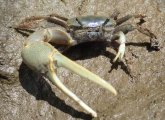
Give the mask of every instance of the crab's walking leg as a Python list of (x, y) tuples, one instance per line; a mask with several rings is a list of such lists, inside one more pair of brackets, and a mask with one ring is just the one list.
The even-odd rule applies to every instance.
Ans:
[(56, 24), (60, 25), (65, 28), (67, 28), (67, 22), (66, 24), (67, 18), (59, 16), (60, 15), (54, 14), (50, 14), (52, 15), (42, 16), (35, 16), (29, 17), (25, 19), (18, 25), (13, 27), (13, 28), (18, 29), (23, 29), (21, 30), (26, 29), (24, 30), (29, 29), (31, 29), (36, 26), (39, 22), (43, 20), (48, 20), (46, 21), (52, 22)]
[(122, 60), (123, 57), (125, 52), (125, 46), (126, 38), (123, 32), (121, 30), (117, 35), (119, 38), (119, 44), (120, 44), (117, 55), (116, 56), (113, 61), (114, 63), (119, 57), (119, 60)]
[[(121, 31), (125, 34), (126, 34), (131, 31), (136, 30), (137, 30), (141, 33), (149, 37), (150, 37), (150, 47), (155, 50), (160, 50), (160, 46), (158, 41), (156, 35), (146, 28), (144, 28), (138, 25), (134, 26), (136, 25), (126, 24), (124, 25), (123, 25), (116, 27), (114, 33), (119, 33), (117, 32)], [(111, 39), (117, 39), (118, 37), (119, 36), (115, 36)]]
[(117, 25), (119, 25), (123, 23), (132, 18), (140, 18), (140, 22), (141, 24), (145, 22), (144, 18), (147, 16), (140, 14), (136, 14), (138, 15), (128, 15), (124, 17), (120, 18), (116, 20)]
[(156, 39), (156, 37), (151, 31), (146, 28), (140, 27), (142, 26), (128, 24), (123, 24), (125, 25), (121, 25), (117, 27), (116, 26), (114, 33), (116, 33), (120, 31), (123, 31), (123, 33), (127, 34), (127, 33), (136, 29), (143, 34), (144, 34), (152, 38), (155, 37)]
[(112, 19), (117, 20), (118, 17), (120, 13), (118, 10), (115, 10), (110, 17), (110, 18), (114, 18)]
[(69, 45), (73, 45), (76, 43), (75, 42), (68, 34), (63, 31), (59, 29), (51, 28), (47, 28), (49, 29), (45, 29), (35, 32), (27, 38), (27, 40), (24, 45), (24, 47), (21, 54), (23, 59), (24, 63), (34, 70), (45, 74), (51, 82), (55, 85), (62, 91), (76, 102), (84, 109), (90, 113), (93, 117), (97, 117), (97, 113), (82, 101), (73, 93), (67, 88), (63, 85), (63, 84), (58, 78), (55, 72), (55, 70), (59, 67), (63, 67), (68, 69), (77, 74), (98, 84), (116, 95), (117, 93), (115, 89), (107, 82), (102, 79), (98, 76), (86, 69), (64, 56), (56, 49), (47, 42), (52, 42), (60, 44)]
[(59, 18), (60, 19), (64, 21), (67, 21), (68, 19), (68, 18), (61, 16), (57, 14), (54, 13), (47, 16)]

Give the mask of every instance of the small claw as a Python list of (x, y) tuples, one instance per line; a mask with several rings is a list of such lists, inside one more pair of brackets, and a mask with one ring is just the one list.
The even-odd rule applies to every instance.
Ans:
[(119, 38), (120, 36), (119, 40), (120, 44), (118, 52), (116, 56), (113, 61), (113, 62), (117, 62), (116, 61), (119, 57), (119, 60), (122, 60), (123, 57), (125, 52), (125, 44), (126, 38), (123, 32), (119, 32)]
[(125, 49), (125, 44), (120, 44), (118, 52), (116, 56), (113, 60), (113, 62), (117, 62), (116, 61), (119, 57), (119, 61), (121, 61), (124, 55)]
[(58, 68), (59, 67), (64, 67), (81, 76), (82, 77), (86, 78), (98, 84), (104, 88), (108, 90), (114, 94), (115, 95), (117, 95), (117, 92), (114, 87), (104, 80), (98, 76), (88, 70), (83, 67), (72, 61), (66, 57), (59, 53), (54, 54), (54, 60), (56, 60)]

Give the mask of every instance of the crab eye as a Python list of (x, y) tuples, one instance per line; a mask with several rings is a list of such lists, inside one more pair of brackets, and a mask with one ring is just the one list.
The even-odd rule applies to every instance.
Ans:
[(105, 27), (113, 27), (117, 24), (116, 23), (115, 21), (111, 19), (107, 19), (104, 24)]

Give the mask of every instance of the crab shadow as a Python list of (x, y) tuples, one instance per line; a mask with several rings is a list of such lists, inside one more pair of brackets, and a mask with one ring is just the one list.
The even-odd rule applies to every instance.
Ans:
[(52, 106), (62, 111), (63, 112), (68, 114), (75, 118), (80, 118), (86, 120), (91, 120), (92, 118), (92, 116), (83, 112), (81, 112), (66, 104), (65, 101), (56, 96), (55, 91), (53, 91), (49, 83), (40, 75), (31, 70), (23, 63), (22, 63), (19, 70), (19, 79), (22, 86), (28, 93), (34, 96), (35, 96), (36, 100), (41, 100), (46, 101)]
[[(126, 74), (130, 75), (129, 69), (125, 63), (123, 62), (115, 62), (114, 64), (113, 59), (113, 57), (114, 59), (116, 55), (106, 50), (106, 47), (113, 47), (117, 52), (118, 44), (115, 42), (110, 43), (106, 42), (88, 42), (90, 43), (85, 43), (77, 45), (73, 47), (72, 47), (66, 51), (62, 53), (64, 54), (64, 55), (73, 60), (83, 60), (88, 59), (99, 56), (100, 55), (102, 55), (108, 58), (109, 58), (109, 60), (112, 65), (109, 71), (110, 72), (115, 69), (118, 69), (119, 68), (123, 70)], [(149, 51), (151, 51), (150, 46), (149, 48), (150, 44), (151, 43), (146, 42), (142, 43), (138, 43), (130, 42), (126, 44), (126, 46), (130, 46), (147, 47), (145, 48)]]

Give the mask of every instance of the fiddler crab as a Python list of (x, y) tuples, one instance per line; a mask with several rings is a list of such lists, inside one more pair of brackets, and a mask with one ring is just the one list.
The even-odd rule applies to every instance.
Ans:
[[(67, 48), (74, 46), (78, 44), (86, 42), (99, 41), (108, 41), (110, 42), (114, 40), (119, 40), (119, 44), (118, 52), (116, 56), (113, 61), (121, 60), (123, 57), (125, 52), (125, 48), (126, 38), (125, 34), (136, 29), (140, 32), (150, 37), (151, 41), (157, 38), (155, 35), (147, 29), (142, 28), (141, 25), (144, 21), (144, 15), (128, 15), (122, 18), (117, 19), (119, 13), (113, 13), (111, 17), (95, 16), (91, 16), (75, 17), (70, 19), (54, 14), (46, 16), (31, 17), (26, 19), (19, 25), (14, 29), (18, 30), (29, 29), (29, 27), (33, 21), (47, 20), (56, 23), (57, 27), (48, 28), (44, 28), (40, 30), (36, 31), (26, 38), (21, 54), (24, 62), (28, 67), (35, 71), (42, 73), (55, 85), (63, 92), (67, 95), (77, 103), (85, 110), (94, 117), (97, 117), (97, 113), (93, 110), (80, 99), (73, 93), (61, 82), (57, 76), (56, 71), (58, 67), (63, 67), (81, 76), (94, 82), (113, 93), (115, 95), (117, 95), (117, 92), (113, 86), (98, 76), (81, 66), (66, 57), (50, 44), (51, 43), (68, 46)], [(136, 25), (128, 24), (120, 25), (131, 18), (139, 18), (140, 22)], [(158, 43), (153, 44), (153, 42), (150, 47), (158, 48)]]

